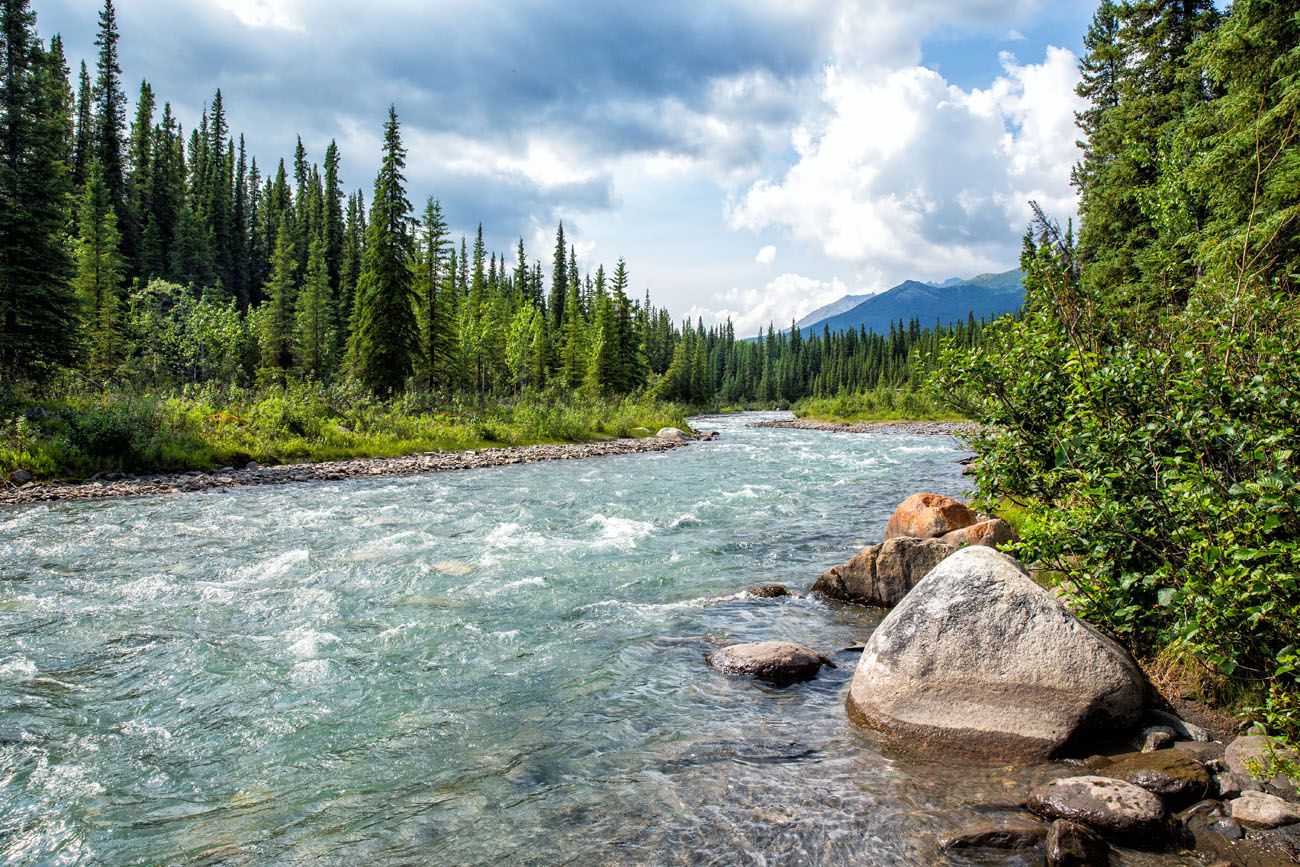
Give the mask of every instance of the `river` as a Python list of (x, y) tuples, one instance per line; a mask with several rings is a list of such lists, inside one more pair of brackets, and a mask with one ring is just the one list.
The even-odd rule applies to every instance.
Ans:
[[(936, 838), (965, 824), (1007, 814), (1028, 784), (1068, 773), (1062, 766), (974, 771), (911, 763), (883, 753), (845, 718), (843, 696), (858, 656), (843, 649), (869, 635), (882, 614), (813, 597), (763, 600), (742, 593), (747, 586), (776, 581), (805, 589), (826, 568), (877, 540), (894, 505), (915, 491), (963, 492), (959, 445), (946, 437), (841, 434), (752, 428), (760, 414), (703, 420), (722, 439), (662, 453), (393, 478), (293, 485), (0, 510), (0, 794), (0, 860), (16, 863), (435, 864), (929, 864), (940, 860)], [(840, 663), (809, 683), (781, 690), (710, 671), (703, 655), (723, 640), (799, 640)]]

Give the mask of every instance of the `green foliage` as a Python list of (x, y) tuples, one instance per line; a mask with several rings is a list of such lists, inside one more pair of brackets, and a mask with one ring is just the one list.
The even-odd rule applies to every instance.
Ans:
[(22, 467), (40, 477), (84, 477), (99, 472), (212, 469), (253, 458), (265, 464), (367, 457), (390, 457), (426, 451), (585, 441), (630, 436), (636, 428), (686, 427), (684, 407), (628, 398), (620, 400), (580, 399), (554, 392), (527, 392), (508, 402), (480, 406), (415, 392), (379, 402), (357, 383), (296, 383), (255, 391), (212, 383), (190, 386), (167, 398), (132, 391), (88, 392), (69, 379), (41, 399), (12, 397), (0, 409), (0, 475)]
[(924, 392), (908, 388), (883, 387), (874, 390), (854, 393), (845, 392), (829, 398), (803, 398), (791, 407), (798, 417), (816, 420), (845, 423), (864, 421), (926, 420), (939, 421), (955, 421), (963, 418), (940, 400)]
[(120, 318), (123, 265), (119, 252), (120, 237), (116, 215), (98, 161), (93, 161), (90, 167), (90, 173), (81, 202), (77, 248), (77, 270), (73, 283), (82, 307), (82, 318), (86, 325), (87, 348), (86, 357), (88, 371), (101, 377), (111, 373), (120, 360), (121, 348)]

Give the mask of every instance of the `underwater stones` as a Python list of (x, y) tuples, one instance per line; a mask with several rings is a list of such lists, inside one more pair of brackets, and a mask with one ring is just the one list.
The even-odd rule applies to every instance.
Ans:
[(1048, 867), (1104, 867), (1109, 864), (1109, 846), (1103, 838), (1086, 826), (1069, 820), (1059, 819), (1052, 824), (1047, 835), (1045, 845)]
[(940, 844), (943, 851), (962, 851), (974, 849), (993, 849), (1007, 851), (1023, 851), (1036, 849), (1044, 839), (1048, 829), (1039, 823), (1022, 820), (1010, 820), (1001, 822), (984, 824), (965, 829), (943, 839)]
[(765, 599), (771, 599), (788, 597), (797, 598), (801, 595), (798, 591), (794, 591), (784, 585), (776, 584), (768, 584), (764, 585), (760, 585), (749, 588), (745, 592), (754, 597)]
[(1168, 840), (1170, 831), (1167, 811), (1160, 798), (1143, 788), (1123, 781), (1101, 776), (1081, 776), (1056, 780), (1033, 791), (1028, 800), (1028, 807), (1034, 814), (1051, 819), (1063, 819), (1085, 825), (1108, 839), (1138, 848), (1162, 847)]
[(955, 552), (927, 575), (879, 625), (869, 642), (851, 683), (846, 706), (853, 721), (882, 733), (891, 746), (911, 752), (940, 754), (949, 760), (976, 762), (1028, 762), (1053, 758), (1067, 746), (1078, 747), (1095, 736), (1108, 736), (1132, 728), (1141, 718), (1146, 685), (1136, 664), (1120, 646), (1071, 614), (1056, 597), (1036, 584), (1015, 560), (988, 547), (973, 546)]
[(720, 672), (730, 675), (751, 675), (774, 684), (783, 685), (809, 680), (816, 676), (823, 665), (832, 668), (837, 667), (834, 662), (807, 647), (788, 641), (767, 641), (763, 642), (734, 644), (719, 649), (706, 657), (708, 664)]
[(1115, 762), (1104, 770), (1104, 775), (1135, 784), (1161, 797), (1170, 808), (1176, 810), (1197, 802), (1206, 796), (1211, 786), (1211, 778), (1203, 764), (1191, 755), (1179, 750), (1161, 750), (1154, 752), (1135, 753), (1117, 758)]
[(884, 536), (885, 540), (903, 536), (922, 538), (936, 538), (977, 523), (976, 515), (966, 506), (953, 498), (933, 493), (920, 493), (907, 498), (895, 511), (888, 521)]
[(915, 585), (957, 549), (938, 540), (900, 537), (864, 549), (843, 565), (832, 568), (819, 577), (812, 589), (828, 597), (842, 601), (887, 608), (896, 606)]

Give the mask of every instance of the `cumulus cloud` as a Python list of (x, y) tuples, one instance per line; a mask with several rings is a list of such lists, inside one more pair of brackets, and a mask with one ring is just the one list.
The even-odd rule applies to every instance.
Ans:
[(832, 259), (851, 264), (883, 282), (924, 271), (963, 274), (1011, 266), (1017, 234), (1027, 219), (1026, 201), (1033, 198), (1064, 217), (1075, 210), (1068, 179), (1073, 159), (1076, 59), (1070, 51), (1052, 47), (1040, 64), (1022, 64), (1009, 54), (1002, 55), (1003, 73), (989, 89), (961, 90), (927, 67), (913, 66), (885, 71), (848, 71), (833, 65), (826, 70), (822, 98), (828, 110), (825, 120), (800, 124), (791, 138), (797, 158), (782, 177), (756, 181), (728, 209), (729, 224), (736, 229), (783, 228)]
[(715, 296), (713, 306), (695, 306), (688, 311), (691, 318), (702, 317), (707, 323), (723, 322), (730, 317), (738, 336), (746, 337), (755, 336), (772, 322), (780, 329), (818, 308), (849, 294), (849, 288), (838, 279), (824, 281), (792, 273), (783, 273), (760, 289), (744, 288), (732, 288)]
[(760, 248), (754, 260), (759, 264), (764, 265), (769, 265), (773, 263), (776, 257), (777, 248), (773, 245), (767, 245)]

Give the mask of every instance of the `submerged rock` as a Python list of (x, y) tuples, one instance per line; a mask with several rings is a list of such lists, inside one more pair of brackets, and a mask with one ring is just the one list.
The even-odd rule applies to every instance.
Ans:
[(1011, 851), (1031, 850), (1037, 848), (1047, 834), (1047, 828), (1039, 823), (1022, 820), (1014, 820), (987, 824), (965, 829), (941, 840), (941, 848), (945, 851), (961, 851), (971, 849), (993, 849)]
[(1232, 819), (1246, 827), (1262, 829), (1270, 829), (1300, 823), (1300, 806), (1289, 802), (1280, 797), (1262, 792), (1247, 791), (1230, 803)]
[(1036, 584), (1015, 560), (988, 547), (974, 546), (957, 551), (926, 576), (881, 623), (870, 640), (852, 680), (847, 705), (852, 720), (883, 733), (892, 745), (908, 751), (943, 754), (944, 758), (979, 762), (1038, 761), (1057, 756), (1068, 746), (1078, 748), (1095, 736), (1124, 732), (1141, 720), (1145, 685), (1138, 666), (1120, 646), (1071, 614), (1053, 595)]
[(941, 538), (944, 543), (957, 547), (968, 545), (980, 545), (996, 548), (1011, 541), (1014, 537), (1011, 527), (1004, 519), (994, 518), (970, 525), (943, 535)]
[(957, 549), (938, 540), (900, 537), (864, 549), (843, 565), (831, 569), (818, 578), (812, 589), (837, 600), (892, 609), (923, 578)]
[(1168, 842), (1170, 831), (1167, 811), (1159, 797), (1136, 785), (1119, 780), (1098, 776), (1083, 776), (1060, 779), (1034, 790), (1028, 801), (1028, 807), (1034, 814), (1051, 819), (1063, 819), (1085, 825), (1111, 840), (1138, 848), (1161, 848)]
[(1046, 839), (1046, 853), (1048, 867), (1106, 867), (1109, 863), (1109, 846), (1103, 838), (1084, 825), (1069, 820), (1059, 819), (1051, 826)]
[(922, 538), (936, 538), (976, 523), (976, 515), (966, 506), (953, 498), (933, 493), (920, 493), (907, 498), (895, 511), (888, 522), (884, 536), (885, 540), (903, 536)]
[(832, 668), (837, 668), (835, 663), (810, 648), (791, 642), (779, 641), (736, 644), (721, 648), (708, 656), (707, 661), (712, 667), (726, 674), (737, 675), (747, 674), (780, 685), (809, 680), (815, 677), (823, 665)]
[(1208, 794), (1211, 786), (1211, 778), (1203, 764), (1187, 753), (1177, 750), (1163, 750), (1154, 752), (1135, 753), (1120, 757), (1104, 771), (1104, 775), (1135, 784), (1161, 797), (1170, 809), (1177, 810), (1201, 800)]
[(750, 595), (758, 598), (771, 599), (775, 598), (792, 597), (797, 598), (800, 594), (783, 585), (777, 584), (769, 584), (767, 585), (761, 585), (749, 588), (746, 592)]

